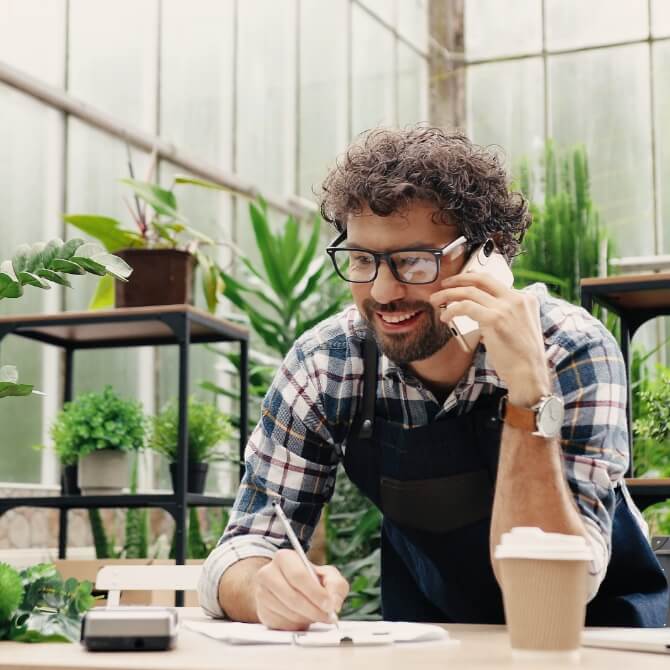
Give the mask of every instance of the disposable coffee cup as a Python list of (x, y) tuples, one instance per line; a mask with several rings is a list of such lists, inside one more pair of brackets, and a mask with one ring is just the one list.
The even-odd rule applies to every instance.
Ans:
[(505, 613), (513, 654), (516, 658), (547, 659), (551, 657), (577, 659), (585, 619), (588, 565), (593, 556), (584, 537), (544, 532), (538, 528), (518, 527), (503, 535), (494, 555), (498, 561)]

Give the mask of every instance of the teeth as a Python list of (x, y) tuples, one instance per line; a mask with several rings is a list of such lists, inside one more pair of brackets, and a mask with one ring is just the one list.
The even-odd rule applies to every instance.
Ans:
[(382, 320), (388, 323), (399, 323), (409, 319), (416, 315), (419, 312), (415, 312), (411, 313), (398, 315), (381, 315)]

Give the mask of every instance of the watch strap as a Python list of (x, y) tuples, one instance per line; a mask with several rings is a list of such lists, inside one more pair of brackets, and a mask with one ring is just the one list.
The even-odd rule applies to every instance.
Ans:
[(511, 426), (532, 433), (537, 432), (537, 413), (536, 409), (515, 405), (508, 402), (507, 396), (503, 396), (500, 403), (500, 409), (499, 414), (502, 421)]

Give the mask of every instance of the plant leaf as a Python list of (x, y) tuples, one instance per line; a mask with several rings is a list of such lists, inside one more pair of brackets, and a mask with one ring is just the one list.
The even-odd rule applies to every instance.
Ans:
[(65, 259), (57, 258), (52, 261), (50, 269), (71, 274), (82, 275), (86, 273), (85, 269), (76, 263)]
[(164, 189), (152, 183), (131, 179), (121, 179), (120, 181), (131, 188), (136, 195), (147, 203), (154, 209), (157, 214), (166, 216), (178, 221), (185, 222), (185, 219), (181, 216), (177, 210), (177, 203), (175, 195), (170, 191)]
[(84, 258), (77, 256), (71, 257), (71, 261), (77, 264), (85, 270), (90, 273), (100, 276), (104, 276), (107, 272), (105, 266), (89, 258)]
[(66, 287), (71, 288), (71, 283), (62, 275), (52, 270), (46, 268), (42, 268), (36, 271), (37, 275), (57, 284), (62, 285)]
[(112, 253), (125, 248), (142, 247), (146, 246), (144, 239), (137, 233), (123, 229), (119, 220), (108, 217), (86, 214), (65, 214), (63, 219), (83, 232), (100, 241), (107, 251)]
[(287, 297), (287, 291), (281, 266), (281, 261), (277, 256), (276, 250), (277, 246), (277, 239), (270, 229), (265, 215), (262, 210), (256, 207), (254, 203), (250, 203), (249, 208), (252, 224), (254, 231), (257, 245), (262, 257), (264, 267), (271, 285), (276, 294), (283, 297)]
[(320, 229), (321, 219), (318, 217), (314, 217), (312, 233), (308, 242), (293, 273), (291, 275), (289, 282), (289, 290), (293, 290), (305, 275), (315, 256), (320, 238)]
[(24, 396), (29, 395), (32, 393), (34, 386), (25, 384), (18, 384), (11, 382), (2, 381), (0, 384), (0, 398), (14, 396)]
[(22, 285), (31, 285), (43, 289), (50, 289), (51, 285), (32, 272), (25, 271), (21, 271), (18, 277)]

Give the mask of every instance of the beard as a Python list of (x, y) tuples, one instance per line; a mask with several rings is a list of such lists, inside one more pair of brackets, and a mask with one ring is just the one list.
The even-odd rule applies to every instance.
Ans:
[[(381, 305), (370, 299), (366, 299), (362, 305), (365, 318), (379, 349), (392, 361), (401, 366), (430, 357), (446, 345), (453, 336), (448, 325), (439, 320), (432, 305), (426, 302), (409, 302), (402, 301)], [(376, 327), (375, 313), (410, 312), (421, 311), (421, 322), (412, 332), (394, 334), (379, 331)]]

